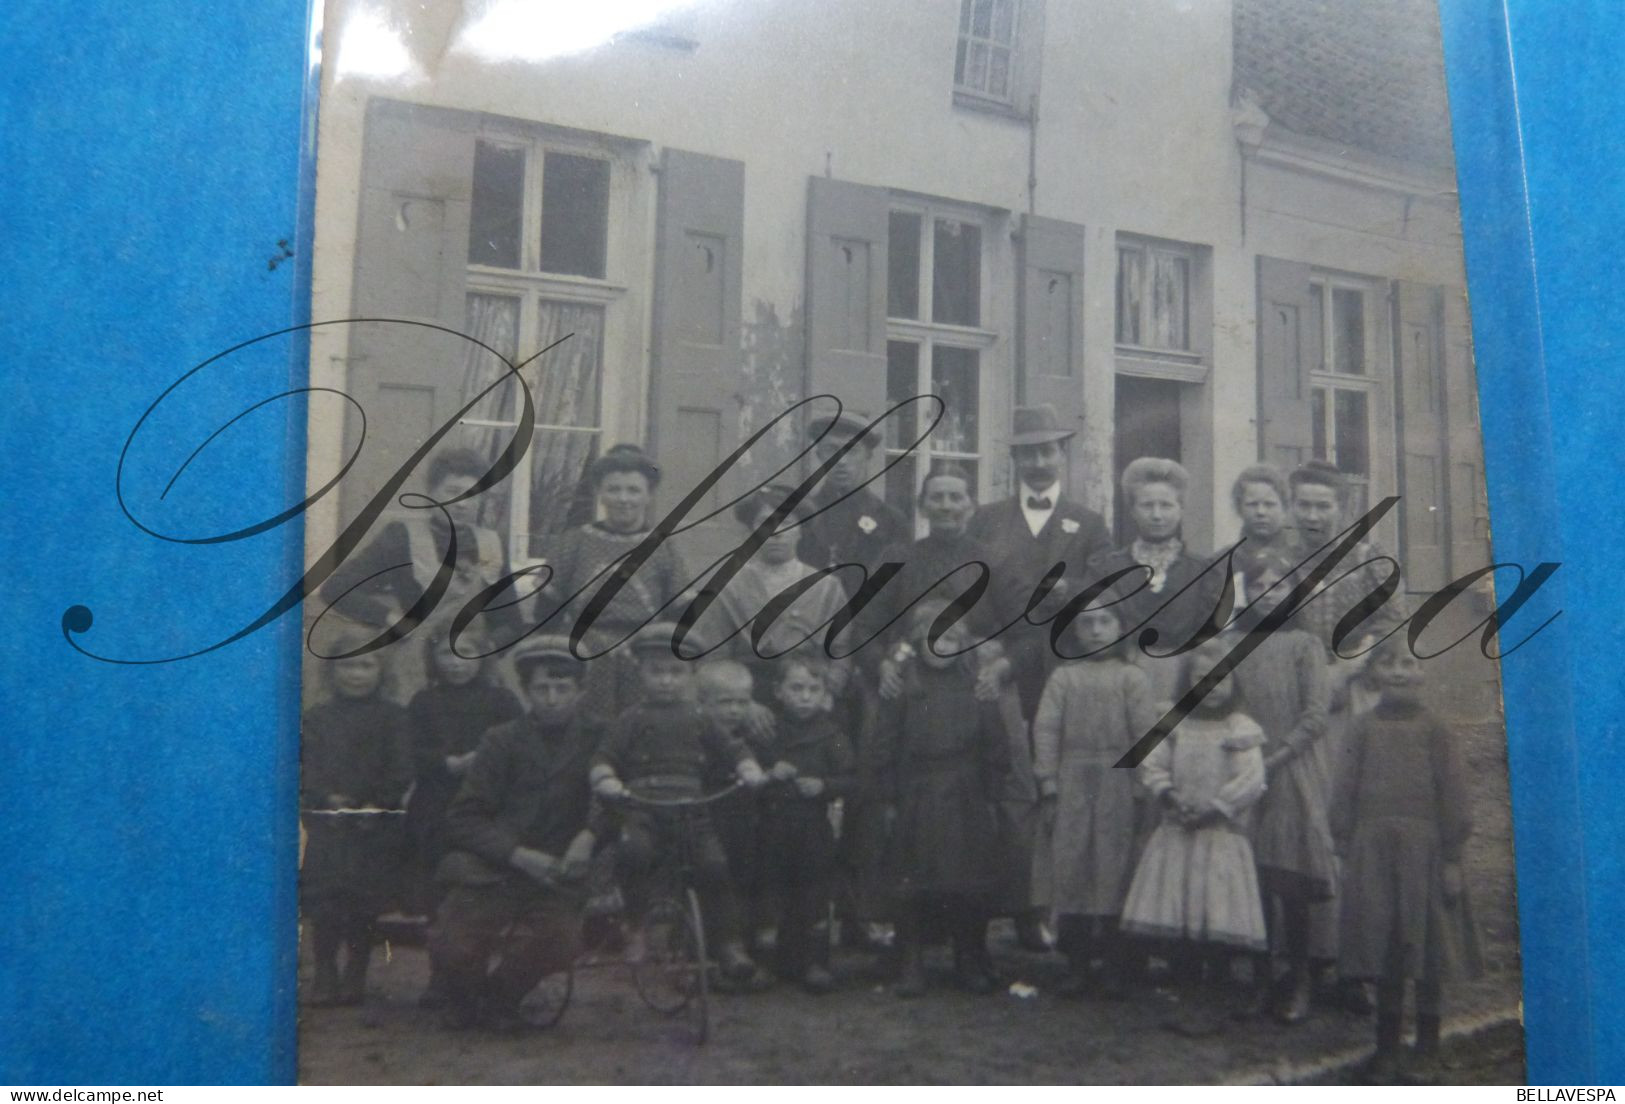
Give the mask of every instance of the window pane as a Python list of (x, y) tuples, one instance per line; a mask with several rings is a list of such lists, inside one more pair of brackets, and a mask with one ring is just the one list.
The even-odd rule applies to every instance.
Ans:
[(1369, 474), (1369, 431), (1367, 395), (1362, 391), (1336, 389), (1334, 404), (1336, 455), (1335, 463), (1340, 470), (1347, 473), (1363, 475)]
[[(1320, 283), (1310, 283), (1310, 308), (1324, 333), (1327, 328), (1327, 322), (1325, 318), (1325, 292), (1324, 285)], [(1314, 363), (1312, 370), (1327, 371), (1327, 366), (1324, 360), (1325, 354), (1324, 343), (1321, 348), (1314, 352)]]
[(1326, 388), (1313, 388), (1311, 402), (1312, 458), (1320, 460), (1329, 460), (1329, 428), (1327, 423)]
[(549, 272), (603, 278), (605, 274), (609, 180), (609, 164), (606, 160), (549, 152), (544, 157), (541, 250), (541, 270)]
[(991, 36), (992, 12), (994, 5), (994, 0), (974, 0), (972, 23), (972, 33), (978, 37), (987, 38)]
[(979, 325), (981, 245), (980, 227), (972, 223), (940, 218), (935, 220), (932, 307), (932, 320), (936, 322), (974, 326)]
[(1015, 0), (993, 0), (993, 15), (991, 36), (995, 42), (1005, 45), (1012, 44), (1013, 39), (1015, 4)]
[(1116, 341), (1122, 344), (1141, 345), (1141, 319), (1144, 252), (1137, 248), (1119, 248), (1118, 253), (1116, 333)]
[(955, 85), (965, 85), (966, 49), (966, 41), (962, 36), (957, 43), (954, 75)]
[(979, 391), (978, 355), (977, 350), (938, 345), (934, 348), (932, 358), (932, 392), (944, 401), (945, 410), (932, 435), (931, 448), (934, 452), (978, 453)]
[(967, 33), (971, 26), (972, 12), (974, 5), (974, 0), (962, 0), (959, 28), (961, 34)]
[(988, 85), (987, 90), (992, 96), (1006, 97), (1009, 93), (1009, 49), (994, 48), (990, 55)]
[(921, 215), (894, 211), (889, 216), (888, 250), (888, 317), (915, 319), (919, 319), (919, 279), (921, 236)]
[(983, 43), (972, 40), (967, 46), (967, 62), (964, 75), (963, 84), (968, 87), (979, 90), (986, 88), (988, 47)]
[(1159, 252), (1152, 255), (1152, 332), (1148, 344), (1159, 348), (1185, 350), (1189, 348), (1188, 313), (1189, 260), (1184, 257)]
[(1348, 374), (1365, 375), (1365, 342), (1364, 293), (1356, 289), (1336, 288), (1333, 292), (1334, 371)]
[[(454, 433), (454, 445), (472, 449), (491, 462), (512, 442), (517, 416), (518, 392), (505, 363), (480, 347), (470, 344), (465, 351), (458, 394), (459, 405), (466, 404), (494, 383), (498, 384), (466, 414), (465, 419), (501, 423), (497, 425), (460, 425)], [(516, 297), (473, 293), (466, 297), (465, 332), (510, 361), (516, 360), (520, 303)], [(504, 480), (478, 497), (477, 523), (507, 535), (509, 531), (512, 480)]]
[[(919, 345), (910, 342), (888, 341), (887, 404), (889, 408), (921, 394), (921, 382), (919, 376)], [(923, 412), (929, 413), (933, 405), (922, 400), (886, 420), (884, 440), (887, 448), (901, 449), (912, 444)]]
[[(478, 346), (470, 344), (465, 354), (459, 394), (460, 404), (466, 404), (496, 381), (502, 381), (464, 416), (471, 419), (513, 422), (517, 417), (517, 384), (508, 373), (507, 365)], [(466, 298), (465, 333), (511, 362), (517, 359), (520, 300), (511, 296), (471, 293)]]
[(538, 346), (543, 348), (567, 334), (574, 335), (541, 358), (538, 384), (534, 388), (537, 423), (549, 427), (583, 427), (579, 429), (547, 428), (537, 430), (527, 461), (529, 465), (530, 497), (528, 530), (532, 540), (529, 555), (541, 555), (539, 539), (592, 519), (590, 497), (581, 485), (585, 467), (596, 454), (601, 403), (603, 310), (598, 306), (544, 300), (539, 302)]
[(485, 141), (477, 141), (475, 151), (470, 216), (469, 263), (508, 268), (519, 268), (525, 151), (521, 149), (504, 148)]

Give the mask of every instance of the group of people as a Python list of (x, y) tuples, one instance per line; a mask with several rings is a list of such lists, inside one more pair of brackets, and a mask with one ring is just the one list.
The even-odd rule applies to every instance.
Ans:
[[(598, 518), (565, 533), (550, 551), (546, 588), (450, 632), (444, 600), (404, 643), (365, 648), (433, 579), (453, 526), (462, 551), (448, 594), (472, 595), (505, 576), (500, 544), (475, 522), (473, 488), (488, 464), (476, 455), (442, 453), (428, 472), (435, 517), (391, 523), (322, 588), (337, 614), (326, 646), (329, 695), (305, 714), (302, 789), (308, 838), (301, 885), (316, 967), (310, 1004), (360, 1002), (376, 919), (400, 884), (397, 824), (404, 820), (418, 906), (432, 914), (430, 1002), (459, 1024), (515, 1022), (525, 994), (580, 953), (583, 906), (606, 866), (623, 897), (628, 956), (637, 959), (650, 878), (684, 830), (661, 803), (738, 788), (689, 824), (689, 852), (722, 982), (750, 991), (780, 978), (819, 993), (832, 989), (831, 934), (880, 954), (889, 929), (896, 995), (926, 991), (925, 948), (951, 942), (956, 982), (984, 994), (998, 985), (987, 925), (1009, 916), (1023, 948), (1065, 956), (1064, 996), (1120, 997), (1160, 958), (1180, 983), (1239, 985), (1238, 1011), (1296, 1023), (1310, 1016), (1319, 974), (1342, 979), (1329, 991), (1356, 1005), (1375, 981), (1378, 1078), (1437, 1059), (1443, 980), (1477, 966), (1460, 860), (1470, 821), (1461, 746), (1424, 704), (1422, 669), (1405, 644), (1397, 601), (1380, 607), (1338, 651), (1337, 622), (1382, 581), (1381, 551), (1368, 541), (1222, 679), (1207, 677), (1316, 562), (1343, 528), (1348, 489), (1333, 466), (1248, 467), (1233, 484), (1242, 542), (1222, 563), (1186, 545), (1181, 527), (1188, 473), (1172, 459), (1134, 460), (1120, 480), (1134, 539), (1114, 548), (1101, 517), (1063, 492), (1069, 432), (1049, 407), (1018, 408), (1009, 444), (1016, 495), (979, 510), (970, 474), (948, 463), (929, 471), (917, 495), (924, 536), (868, 488), (875, 433), (849, 416), (808, 425), (824, 478), (792, 509), (793, 487), (766, 486), (739, 500), (733, 516), (758, 545), (747, 562), (694, 581), (668, 543), (657, 546), (604, 602), (597, 585), (646, 540), (659, 467), (635, 446), (610, 448), (590, 469)], [(1115, 765), (1199, 681), (1207, 692), (1133, 770)], [(1406, 981), (1416, 982), (1417, 1055), (1399, 1048)], [(589, 605), (596, 616), (576, 648), (564, 634)], [(563, 617), (525, 635), (522, 611)], [(682, 630), (670, 620), (685, 607), (700, 614)], [(1238, 612), (1218, 609), (1229, 582)]]

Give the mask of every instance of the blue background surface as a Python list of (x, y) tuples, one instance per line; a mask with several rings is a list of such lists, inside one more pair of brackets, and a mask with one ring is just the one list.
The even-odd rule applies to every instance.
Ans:
[[(6, 8), (0, 46), (5, 173), (2, 449), (8, 478), (0, 529), (8, 570), (0, 833), (0, 1083), (286, 1082), (295, 1075), (293, 994), (297, 627), (293, 619), (187, 663), (132, 667), (85, 660), (63, 642), (59, 620), (76, 603), (96, 615), (84, 646), (118, 658), (164, 657), (208, 646), (249, 623), (299, 574), (298, 523), (238, 542), (196, 545), (155, 540), (121, 514), (113, 480), (128, 433), (160, 391), (192, 366), (236, 342), (306, 320), (309, 160), (304, 162), (307, 10), (298, 0), (239, 5), (81, 5), (67, 21), (57, 6), (34, 0)], [(1625, 778), (1620, 732), (1625, 606), (1615, 574), (1625, 480), (1610, 416), (1625, 406), (1620, 340), (1625, 142), (1617, 74), (1625, 69), (1625, 7), (1609, 2), (1443, 0), (1496, 549), (1501, 560), (1565, 562), (1551, 585), (1565, 616), (1506, 664), (1532, 1081), (1625, 1080), (1625, 1030), (1614, 1007), (1625, 959), (1617, 932), (1625, 824), (1615, 799)], [(200, 537), (298, 501), (304, 451), (298, 402), (270, 405), (199, 458), (166, 499), (161, 486), (182, 458), (165, 450), (222, 410), (233, 413), (303, 380), (299, 342), (277, 340), (208, 370), (205, 388), (166, 406), (131, 451), (125, 490), (132, 515), (156, 530)]]

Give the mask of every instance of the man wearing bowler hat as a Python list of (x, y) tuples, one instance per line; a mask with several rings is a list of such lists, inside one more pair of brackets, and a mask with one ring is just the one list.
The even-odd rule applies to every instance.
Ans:
[[(1053, 406), (1016, 407), (1008, 445), (1017, 482), (1015, 495), (976, 511), (967, 533), (987, 550), (992, 577), (991, 594), (1000, 625), (1020, 620), (1038, 583), (1057, 563), (1065, 564), (1065, 574), (1045, 602), (1033, 614), (1034, 621), (1054, 613), (1066, 599), (1087, 584), (1086, 564), (1093, 555), (1110, 547), (1110, 536), (1101, 515), (1066, 497), (1062, 487), (1067, 442), (1075, 433), (1062, 425)], [(1045, 947), (1031, 888), (1032, 852), (1037, 843), (1037, 795), (1032, 776), (1030, 745), (1013, 748), (1012, 768), (999, 803), (1011, 874), (1003, 894), (1005, 911), (1016, 917), (1020, 943), (1033, 950)], [(1046, 679), (1057, 660), (1049, 646), (1049, 625), (1017, 624), (1000, 637), (1009, 656), (1023, 719), (1031, 726)]]

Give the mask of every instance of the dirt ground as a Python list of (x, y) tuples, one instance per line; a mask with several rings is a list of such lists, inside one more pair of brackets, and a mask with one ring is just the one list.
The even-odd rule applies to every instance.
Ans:
[[(784, 984), (765, 993), (714, 997), (712, 1042), (697, 1048), (684, 1038), (680, 1026), (643, 1006), (624, 967), (613, 963), (580, 970), (574, 1001), (556, 1027), (518, 1037), (447, 1031), (414, 1004), (427, 976), (421, 948), (392, 946), (375, 960), (368, 1002), (363, 1008), (302, 1010), (299, 1079), (310, 1084), (387, 1083), (468, 1084), (583, 1083), (1344, 1083), (1371, 1047), (1372, 1020), (1335, 1009), (1319, 1009), (1309, 1022), (1289, 1029), (1268, 1020), (1237, 1021), (1228, 1014), (1239, 998), (1231, 991), (1174, 989), (1154, 973), (1122, 1001), (1063, 1001), (1050, 994), (1063, 969), (1060, 958), (1017, 950), (1007, 929), (995, 928), (993, 946), (1006, 982), (1027, 982), (1038, 994), (974, 997), (954, 991), (945, 975), (924, 999), (895, 999), (866, 956), (837, 954), (838, 992), (816, 998)], [(1519, 987), (1510, 823), (1504, 751), (1497, 734), (1481, 732), (1469, 744), (1475, 794), (1476, 832), (1467, 856), (1468, 882), (1490, 969), (1482, 979), (1447, 989), (1448, 1080), (1486, 1085), (1523, 1081), (1522, 1037), (1516, 1021)], [(1193, 1038), (1168, 1030), (1168, 1017), (1194, 1005), (1216, 1013), (1221, 1033)], [(942, 951), (934, 964), (944, 976), (949, 965)]]

